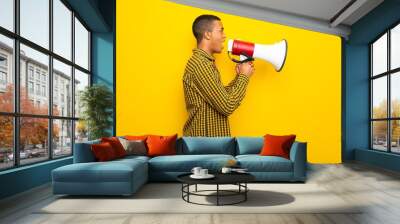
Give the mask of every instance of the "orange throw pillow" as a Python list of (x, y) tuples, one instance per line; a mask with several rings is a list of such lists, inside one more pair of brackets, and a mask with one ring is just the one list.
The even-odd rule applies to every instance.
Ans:
[(146, 141), (148, 149), (148, 156), (155, 157), (153, 156), (170, 155), (175, 155), (176, 153), (176, 149), (175, 145), (176, 145), (177, 134), (176, 134), (172, 136), (164, 136), (150, 135), (148, 136)]
[(101, 161), (99, 162), (105, 161), (109, 161), (117, 158), (117, 157), (113, 148), (111, 144), (107, 142), (103, 142), (99, 144), (93, 144), (91, 145), (91, 149), (97, 161)]
[(117, 157), (118, 158), (125, 157), (126, 155), (126, 151), (121, 143), (117, 137), (103, 137), (102, 139), (101, 137), (101, 142), (106, 142), (110, 143), (110, 144), (114, 150)]
[(296, 135), (278, 136), (277, 136), (266, 134), (264, 137), (264, 144), (262, 149), (260, 153), (260, 155), (265, 156), (278, 156), (283, 157), (289, 159), (290, 157), (290, 149), (294, 141), (295, 141)]

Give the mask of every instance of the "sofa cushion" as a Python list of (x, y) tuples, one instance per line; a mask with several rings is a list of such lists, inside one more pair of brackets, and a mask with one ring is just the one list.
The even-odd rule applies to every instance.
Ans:
[(202, 167), (208, 169), (212, 172), (218, 171), (226, 164), (229, 159), (236, 159), (230, 155), (224, 155), (206, 154), (204, 155), (184, 155), (164, 156), (154, 157), (149, 160), (149, 170), (153, 172), (156, 171), (162, 171), (167, 172), (171, 171), (180, 172), (190, 172), (193, 167)]
[(126, 152), (118, 137), (103, 137), (102, 139), (101, 137), (101, 142), (109, 142), (112, 147), (114, 151), (117, 158), (121, 158), (125, 156), (126, 156)]
[[(79, 163), (67, 165), (56, 169), (52, 171), (53, 181), (64, 182), (128, 182), (132, 181), (133, 173), (138, 172), (142, 172), (147, 165), (146, 162), (136, 159), (131, 159), (130, 161), (124, 160), (117, 160), (104, 162)], [(145, 173), (142, 174), (147, 176), (147, 172)]]
[(177, 134), (170, 136), (166, 136), (150, 135), (148, 136), (146, 141), (148, 149), (148, 156), (155, 157), (153, 156), (171, 155), (175, 155), (176, 153), (176, 146)]
[(115, 151), (110, 143), (106, 142), (104, 142), (97, 144), (93, 144), (91, 145), (91, 149), (97, 161), (101, 161), (100, 162), (113, 160), (117, 158), (118, 158)]
[(236, 145), (236, 155), (251, 154), (259, 154), (263, 146), (264, 142), (264, 141), (263, 137), (237, 137), (236, 140), (237, 144)]
[(127, 140), (123, 138), (119, 138), (120, 141), (124, 148), (126, 152), (126, 155), (139, 155), (143, 156), (147, 155), (147, 151), (146, 144), (144, 141), (140, 140)]
[(205, 154), (219, 154), (234, 155), (235, 151), (235, 145), (234, 138), (228, 137), (182, 137), (182, 154), (192, 155)]
[(293, 170), (293, 164), (291, 160), (286, 159), (282, 157), (272, 156), (249, 155), (237, 155), (236, 158), (241, 168), (247, 168), (249, 172), (292, 172)]
[(115, 162), (128, 162), (128, 163), (132, 161), (139, 160), (137, 161), (147, 162), (151, 158), (147, 156), (131, 155), (130, 156), (126, 156), (126, 157), (115, 160), (112, 161)]
[(295, 141), (296, 135), (275, 136), (275, 135), (266, 134), (264, 137), (264, 144), (262, 149), (260, 155), (265, 156), (278, 156), (283, 157), (287, 159), (290, 159), (289, 155), (290, 153), (290, 149), (294, 141)]

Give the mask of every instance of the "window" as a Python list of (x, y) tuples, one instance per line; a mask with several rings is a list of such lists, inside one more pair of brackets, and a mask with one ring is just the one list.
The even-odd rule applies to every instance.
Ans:
[(28, 84), (29, 94), (33, 94), (34, 92), (34, 85), (32, 81), (29, 81)]
[[(80, 97), (81, 93), (89, 84), (89, 74), (76, 70), (75, 73), (75, 84), (74, 82), (75, 90), (75, 94), (74, 92), (75, 100), (75, 117), (80, 117), (81, 112), (80, 101)], [(80, 120), (76, 122), (75, 127), (76, 127), (75, 134), (75, 140), (76, 142), (85, 141), (88, 139), (87, 132), (87, 127), (85, 122)]]
[(0, 71), (0, 84), (5, 85), (6, 85), (7, 81), (7, 75), (4, 71)]
[[(87, 139), (87, 132), (86, 125), (79, 119), (80, 113), (74, 111), (81, 108), (73, 106), (78, 104), (79, 96), (74, 96), (90, 83), (90, 33), (86, 26), (77, 16), (65, 0), (0, 0), (0, 26), (5, 29), (0, 29), (0, 166), (0, 170), (9, 169), (25, 165), (72, 155), (75, 139), (83, 140)], [(15, 77), (18, 82), (18, 88), (15, 88)], [(19, 62), (13, 59), (19, 57)], [(14, 14), (14, 9), (19, 12)], [(14, 21), (20, 22), (14, 25)], [(14, 6), (14, 1), (18, 3)], [(14, 91), (19, 91), (17, 95)]]
[(1, 92), (5, 92), (6, 90), (6, 86), (8, 82), (7, 79), (7, 67), (8, 69), (7, 62), (7, 56), (4, 54), (0, 52), (0, 90)]
[(36, 80), (39, 81), (40, 81), (40, 70), (38, 69), (36, 69)]
[(28, 0), (20, 0), (20, 31), (22, 36), (39, 45), (47, 49), (49, 48), (49, 13), (44, 13), (49, 11), (49, 0), (34, 0), (36, 1)]
[(81, 113), (80, 102), (80, 97), (81, 93), (89, 84), (89, 74), (87, 74), (78, 70), (76, 70), (75, 73), (75, 113), (75, 117), (79, 117)]
[[(64, 95), (71, 95), (72, 93), (70, 89), (65, 89), (64, 87), (65, 83), (69, 83), (72, 84), (72, 70), (71, 66), (65, 64), (55, 59), (53, 61), (54, 70), (53, 68), (53, 73), (54, 81), (53, 86), (55, 97), (55, 101), (53, 101), (53, 105), (53, 107), (57, 105), (54, 105), (55, 104), (59, 104), (58, 99), (59, 89), (61, 94), (60, 99), (63, 104), (64, 102)], [(62, 116), (65, 116), (72, 117), (72, 109), (71, 106), (67, 107), (65, 113), (67, 114), (62, 114)], [(57, 108), (53, 110), (53, 114), (58, 115), (56, 114), (61, 114), (58, 108)], [(69, 102), (68, 105), (72, 104), (72, 97)]]
[(0, 3), (0, 26), (11, 31), (14, 31), (14, 25), (13, 21), (14, 15), (14, 0), (1, 0)]
[(371, 57), (371, 143), (371, 149), (394, 153), (400, 153), (400, 43), (400, 25), (397, 25), (386, 32), (382, 35), (370, 45)]
[(29, 79), (32, 80), (34, 79), (34, 75), (33, 68), (32, 66), (29, 66), (29, 72), (28, 70), (29, 75)]
[(70, 120), (65, 120), (55, 119), (57, 120), (53, 120), (53, 144), (54, 148), (53, 153), (53, 157), (58, 157), (66, 155), (70, 155), (72, 152), (72, 121)]
[(53, 19), (54, 27), (53, 25), (54, 47), (54, 52), (71, 61), (71, 55), (72, 41), (71, 43), (72, 35), (72, 25), (71, 21), (72, 17), (72, 12), (59, 0), (53, 0)]
[(89, 67), (89, 33), (79, 20), (76, 17), (75, 20), (75, 63), (86, 69), (90, 68)]
[(0, 115), (0, 122), (1, 126), (0, 131), (0, 136), (2, 136), (0, 139), (0, 170), (3, 169), (9, 168), (14, 166), (14, 149), (13, 151), (14, 145), (13, 141), (14, 137), (14, 126), (13, 117), (11, 116), (6, 116)]
[(46, 86), (42, 85), (42, 96), (46, 97)]
[[(49, 158), (49, 154), (48, 147), (49, 147), (48, 140), (48, 119), (27, 117), (21, 117), (20, 120), (20, 137), (19, 142), (20, 146), (19, 149), (20, 162), (22, 165), (35, 162), (46, 160)], [(36, 104), (40, 104), (39, 100)]]
[(390, 41), (391, 39), (390, 47), (391, 45), (391, 52), (390, 50), (391, 56), (391, 69), (395, 69), (400, 67), (400, 24), (393, 28), (390, 33), (391, 35)]
[(7, 66), (7, 59), (6, 55), (4, 55), (0, 54), (0, 67), (6, 68)]
[(39, 96), (40, 94), (40, 84), (36, 84), (36, 95)]
[(53, 103), (53, 108), (56, 108), (54, 109), (53, 110), (53, 114), (57, 115), (58, 96), (58, 76), (56, 72), (53, 75), (53, 80), (54, 78), (53, 85), (53, 89), (54, 93), (53, 94), (54, 98)]
[[(0, 113), (5, 112), (12, 113), (14, 110), (14, 82), (13, 84), (14, 77), (13, 66), (8, 66), (12, 61), (14, 48), (14, 44), (12, 39), (5, 36), (0, 33), (0, 74)], [(3, 8), (0, 8), (0, 14), (3, 12)], [(0, 7), (1, 7), (3, 3), (1, 0)], [(1, 20), (3, 15), (0, 15), (0, 21)], [(10, 60), (6, 62), (7, 59), (11, 59)], [(1, 135), (0, 138), (1, 140)]]

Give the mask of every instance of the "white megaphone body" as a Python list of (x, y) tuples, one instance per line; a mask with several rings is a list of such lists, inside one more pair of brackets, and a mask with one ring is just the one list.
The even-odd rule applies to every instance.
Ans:
[[(263, 44), (259, 44), (238, 40), (234, 40), (230, 39), (228, 42), (228, 54), (231, 60), (237, 63), (243, 63), (248, 61), (252, 61), (256, 58), (262, 59), (272, 64), (277, 72), (281, 71), (284, 65), (286, 58), (288, 45), (287, 47), (287, 41), (283, 40), (273, 44), (269, 45)], [(237, 60), (231, 57), (230, 54), (235, 55), (240, 57), (240, 60)]]

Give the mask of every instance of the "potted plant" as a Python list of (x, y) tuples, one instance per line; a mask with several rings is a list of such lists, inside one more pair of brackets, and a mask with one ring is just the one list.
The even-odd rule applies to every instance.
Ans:
[(84, 122), (80, 123), (87, 125), (88, 132), (88, 136), (89, 140), (97, 139), (102, 137), (106, 137), (111, 136), (107, 130), (111, 127), (112, 123), (111, 119), (113, 112), (113, 94), (106, 85), (100, 84), (96, 84), (86, 87), (80, 94), (80, 100), (79, 105), (82, 109), (82, 118)]

